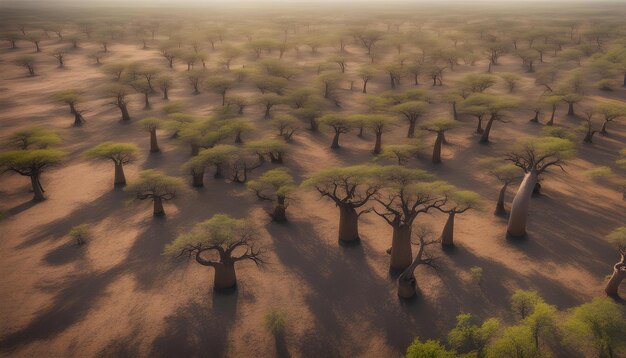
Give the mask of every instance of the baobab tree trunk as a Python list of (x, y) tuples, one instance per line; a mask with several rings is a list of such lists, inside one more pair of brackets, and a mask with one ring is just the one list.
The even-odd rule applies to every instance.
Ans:
[(458, 120), (458, 115), (457, 111), (456, 102), (452, 102), (453, 118), (454, 120)]
[(81, 126), (83, 124), (84, 120), (84, 119), (80, 113), (78, 112), (76, 112), (74, 113), (75, 117), (74, 126)]
[(448, 214), (448, 218), (444, 226), (441, 236), (441, 244), (443, 248), (450, 247), (454, 246), (453, 236), (454, 228), (454, 220), (456, 212), (452, 209)]
[(574, 105), (574, 103), (568, 103), (568, 111), (567, 115), (570, 116), (575, 116)]
[(505, 197), (507, 188), (509, 184), (508, 182), (504, 184), (500, 190), (497, 203), (496, 208), (494, 212), (494, 215), (498, 216), (502, 216), (506, 214), (505, 203)]
[(373, 154), (380, 154), (382, 149), (382, 132), (376, 132), (376, 137), (375, 146), (373, 152)]
[(538, 175), (535, 169), (526, 174), (512, 202), (510, 215), (508, 223), (507, 232), (511, 237), (522, 237), (526, 236), (526, 225), (531, 197), (538, 179)]
[(154, 205), (153, 216), (157, 217), (164, 216), (165, 214), (165, 212), (163, 206), (162, 198), (158, 197), (155, 197), (153, 201), (154, 201)]
[(492, 127), (493, 122), (495, 119), (496, 118), (492, 115), (489, 119), (485, 128), (481, 136), (480, 141), (482, 143), (489, 143), (489, 137), (490, 131)]
[[(362, 93), (367, 93), (367, 88), (366, 90), (367, 86), (368, 80), (364, 80), (363, 85)], [(625, 81), (625, 85), (626, 87), (626, 83)], [(626, 82), (626, 79), (625, 80)]]
[(126, 181), (122, 163), (115, 163), (115, 169), (114, 186), (117, 187), (126, 185)]
[(444, 139), (443, 132), (437, 132), (437, 136), (435, 141), (434, 146), (432, 157), (432, 163), (434, 164), (438, 164), (442, 162), (441, 159), (441, 149), (442, 143)]
[(412, 260), (411, 233), (411, 226), (400, 224), (393, 226), (390, 267), (394, 270), (404, 270), (411, 265)]
[(358, 231), (358, 215), (355, 209), (351, 206), (347, 204), (343, 204), (339, 205), (340, 211), (339, 226), (338, 239), (340, 243), (347, 244), (353, 244), (358, 243), (360, 239)]
[(609, 296), (614, 297), (619, 297), (618, 293), (619, 287), (621, 283), (626, 276), (626, 258), (622, 255), (621, 259), (614, 267), (613, 273), (608, 282), (605, 289), (605, 293)]
[(338, 132), (336, 132), (333, 139), (331, 146), (332, 149), (338, 149), (340, 147), (339, 144), (339, 139), (340, 133)]
[(409, 138), (414, 138), (415, 136), (415, 131), (417, 119), (410, 119), (409, 122), (409, 126), (407, 134), (408, 139)]
[(44, 195), (40, 180), (38, 175), (34, 175), (30, 177), (34, 195), (33, 200), (36, 201), (42, 201), (46, 199)]
[(144, 108), (145, 110), (150, 109), (149, 97), (149, 93), (147, 92), (145, 92), (144, 95), (144, 104), (145, 102)]
[(158, 145), (156, 133), (156, 129), (151, 129), (150, 132), (150, 152), (160, 152), (160, 149)]
[(192, 174), (192, 186), (195, 187), (203, 187), (204, 185), (204, 180), (203, 182), (204, 176), (204, 168), (201, 170), (194, 170)]
[(131, 120), (126, 104), (120, 104), (119, 107), (122, 114), (122, 120), (125, 121), (129, 121)]
[(230, 260), (223, 263), (219, 263), (214, 266), (215, 271), (214, 276), (214, 290), (219, 291), (224, 290), (235, 289), (237, 284), (236, 279), (236, 274), (234, 266), (234, 262), (230, 262)]
[(272, 221), (279, 222), (286, 222), (287, 220), (286, 214), (285, 197), (283, 196), (277, 196), (277, 201), (274, 207), (273, 213), (270, 216), (272, 217)]

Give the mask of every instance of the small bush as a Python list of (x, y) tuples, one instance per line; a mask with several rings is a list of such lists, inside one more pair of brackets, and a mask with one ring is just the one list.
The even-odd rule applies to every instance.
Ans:
[(281, 311), (273, 310), (267, 313), (264, 317), (264, 325), (267, 330), (271, 333), (275, 335), (281, 334), (284, 332), (285, 324), (285, 320), (284, 316)]
[(69, 232), (69, 236), (76, 240), (77, 245), (80, 246), (84, 245), (89, 235), (89, 225), (87, 224), (82, 224), (72, 228)]

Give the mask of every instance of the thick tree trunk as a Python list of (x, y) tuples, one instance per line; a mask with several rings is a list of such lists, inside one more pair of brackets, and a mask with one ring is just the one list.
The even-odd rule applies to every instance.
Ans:
[(192, 174), (192, 186), (195, 187), (203, 187), (204, 185), (204, 180), (203, 182), (204, 176), (204, 169), (200, 170), (194, 170)]
[(409, 122), (409, 126), (407, 134), (408, 139), (409, 138), (414, 138), (415, 136), (416, 122), (418, 122), (414, 119), (410, 119)]
[(405, 278), (401, 276), (398, 280), (398, 289), (397, 293), (400, 298), (406, 299), (410, 299), (416, 295), (416, 280), (414, 276), (408, 277), (410, 278)]
[(399, 224), (392, 226), (393, 230), (390, 267), (394, 270), (404, 270), (411, 265), (413, 259), (412, 255), (411, 236), (411, 226)]
[(608, 282), (605, 289), (605, 293), (609, 296), (614, 297), (619, 297), (619, 287), (621, 283), (626, 276), (626, 265), (624, 257), (621, 258), (623, 259), (614, 266), (613, 273)]
[(115, 163), (115, 169), (114, 186), (117, 187), (126, 185), (126, 181), (124, 172), (122, 164)]
[[(366, 80), (364, 80), (363, 85), (362, 93), (367, 93), (367, 85), (368, 81)], [(626, 83), (625, 81), (625, 85), (626, 87)], [(626, 78), (626, 76), (624, 77)], [(626, 79), (624, 80), (626, 81)]]
[(82, 126), (83, 122), (84, 122), (84, 118), (82, 116), (79, 112), (75, 112), (74, 116), (75, 116), (74, 126)]
[(454, 221), (456, 212), (451, 210), (448, 214), (448, 218), (444, 226), (441, 236), (441, 244), (443, 248), (450, 247), (454, 246)]
[(495, 117), (493, 116), (491, 116), (488, 121), (486, 126), (481, 136), (480, 141), (482, 143), (488, 143), (489, 141), (489, 137), (490, 131), (492, 127), (493, 121), (494, 123)]
[(574, 103), (568, 103), (568, 111), (567, 115), (570, 116), (575, 116), (574, 105)]
[(531, 197), (538, 179), (537, 171), (533, 170), (526, 174), (512, 202), (510, 215), (508, 223), (507, 232), (511, 237), (522, 237), (526, 236), (526, 226), (529, 208)]
[(153, 216), (157, 217), (164, 216), (165, 216), (165, 212), (163, 206), (163, 202), (161, 198), (160, 197), (156, 197), (153, 199), (154, 205)]
[(437, 136), (434, 145), (432, 157), (432, 163), (434, 164), (438, 164), (442, 162), (441, 159), (441, 149), (442, 143), (444, 139), (443, 134), (443, 132), (437, 132)]
[(359, 242), (360, 240), (358, 229), (358, 215), (356, 211), (353, 207), (349, 205), (344, 204), (339, 206), (340, 213), (339, 224), (338, 239), (340, 243), (347, 244), (354, 244)]
[(286, 214), (285, 197), (283, 196), (277, 196), (277, 201), (274, 207), (273, 213), (270, 216), (272, 217), (272, 221), (279, 222), (286, 222), (287, 220)]
[(333, 139), (331, 146), (332, 149), (338, 149), (340, 147), (339, 144), (339, 139), (340, 133), (338, 132), (336, 132)]
[(129, 121), (131, 120), (126, 104), (120, 104), (119, 107), (122, 114), (122, 120), (125, 121)]
[(373, 152), (373, 154), (380, 154), (382, 150), (382, 132), (376, 132), (376, 137), (375, 146)]
[(456, 102), (452, 102), (453, 118), (454, 120), (458, 120), (458, 115), (457, 111)]
[(483, 129), (482, 126), (482, 118), (477, 118), (477, 124), (476, 133), (481, 134), (485, 131)]
[(234, 262), (228, 262), (216, 264), (214, 267), (215, 268), (214, 279), (214, 290), (219, 291), (224, 290), (235, 289), (237, 284), (236, 279), (236, 274), (234, 266)]
[(151, 129), (150, 132), (150, 152), (160, 152), (160, 151), (157, 140), (156, 129)]
[(38, 175), (34, 175), (30, 177), (34, 195), (33, 200), (36, 201), (42, 201), (46, 199), (44, 195), (42, 187), (40, 183), (40, 180)]
[(505, 198), (506, 192), (508, 185), (508, 183), (504, 183), (504, 184), (500, 190), (496, 207), (495, 212), (494, 210), (494, 215), (498, 216), (502, 216), (506, 214), (505, 203)]

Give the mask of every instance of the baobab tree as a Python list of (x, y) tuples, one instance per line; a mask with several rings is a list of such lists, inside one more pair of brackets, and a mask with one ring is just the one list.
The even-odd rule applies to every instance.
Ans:
[(466, 98), (466, 104), (470, 106), (484, 106), (489, 114), (489, 118), (480, 138), (480, 143), (489, 143), (489, 137), (494, 121), (506, 122), (503, 117), (505, 116), (504, 111), (514, 108), (519, 104), (516, 98), (508, 96), (495, 95), (482, 93), (474, 93)]
[(164, 75), (165, 76), (159, 76), (157, 79), (157, 84), (158, 88), (162, 91), (164, 100), (169, 100), (169, 92), (173, 86), (174, 81), (173, 81), (172, 77)]
[(615, 297), (619, 297), (619, 287), (621, 283), (626, 276), (626, 227), (619, 227), (609, 234), (607, 238), (611, 243), (615, 245), (620, 256), (620, 261), (614, 265), (613, 272), (605, 288), (605, 292), (608, 296)]
[(589, 144), (593, 143), (593, 137), (598, 131), (594, 129), (593, 122), (593, 118), (596, 113), (594, 108), (587, 108), (583, 110), (584, 116), (583, 121), (580, 128), (584, 133), (583, 143), (587, 143)]
[(114, 183), (114, 187), (117, 187), (126, 185), (126, 181), (123, 166), (130, 163), (135, 160), (135, 155), (138, 149), (134, 144), (128, 143), (118, 143), (109, 141), (96, 145), (82, 154), (86, 157), (101, 160), (109, 160), (113, 161), (115, 168)]
[(422, 146), (418, 143), (411, 143), (409, 144), (401, 144), (385, 145), (382, 147), (382, 151), (379, 157), (384, 158), (392, 159), (396, 161), (398, 165), (404, 165), (412, 158), (417, 157)]
[(130, 183), (124, 190), (135, 194), (136, 199), (141, 200), (146, 200), (148, 199), (153, 201), (153, 216), (157, 217), (166, 215), (162, 204), (166, 201), (170, 201), (176, 199), (185, 190), (184, 181), (179, 178), (166, 175), (157, 170), (149, 169), (140, 172), (138, 179)]
[(160, 152), (157, 139), (157, 132), (156, 134), (157, 129), (162, 128), (164, 123), (161, 119), (154, 117), (149, 117), (142, 119), (139, 123), (144, 129), (150, 133), (150, 152), (153, 153)]
[[(235, 263), (245, 260), (250, 260), (259, 265), (263, 263), (263, 253), (260, 249), (256, 249), (253, 244), (256, 232), (251, 223), (244, 219), (236, 219), (224, 214), (216, 214), (209, 219), (195, 225), (190, 232), (179, 235), (173, 242), (166, 246), (165, 253), (179, 257), (183, 256), (192, 257), (201, 265), (214, 268), (214, 289), (217, 291), (232, 290), (236, 289), (237, 283)], [(218, 254), (216, 259), (206, 256), (212, 252)]]
[(223, 107), (226, 103), (226, 95), (229, 90), (234, 86), (234, 81), (225, 77), (213, 76), (205, 81), (205, 86), (211, 91), (221, 96), (221, 101)]
[(451, 188), (445, 194), (447, 198), (446, 205), (437, 207), (438, 210), (448, 215), (448, 217), (442, 231), (441, 238), (441, 245), (445, 248), (449, 248), (454, 246), (454, 224), (456, 215), (463, 213), (470, 209), (477, 208), (480, 204), (480, 196), (475, 192), (464, 190), (455, 190)]
[(256, 103), (262, 105), (264, 109), (264, 118), (271, 118), (271, 110), (277, 105), (284, 103), (284, 98), (278, 94), (272, 93), (266, 93), (259, 95), (256, 99)]
[(395, 118), (388, 116), (376, 114), (365, 114), (363, 115), (352, 115), (351, 118), (356, 121), (361, 121), (365, 127), (370, 129), (374, 132), (375, 136), (375, 144), (372, 152), (375, 156), (382, 152), (382, 137), (383, 133), (389, 131), (396, 123), (397, 122)]
[(193, 89), (193, 94), (196, 95), (200, 94), (200, 87), (203, 81), (208, 75), (207, 69), (194, 69), (186, 72), (185, 75)]
[(230, 180), (234, 183), (242, 184), (247, 182), (249, 173), (260, 167), (264, 164), (264, 160), (260, 157), (258, 153), (248, 148), (238, 148), (229, 158), (229, 163), (231, 174)]
[(269, 162), (277, 164), (282, 164), (285, 156), (289, 151), (288, 145), (282, 141), (269, 139), (270, 140), (262, 140), (250, 141), (244, 146), (258, 155), (259, 159), (262, 163), (266, 161), (266, 156), (271, 161)]
[(493, 75), (489, 74), (474, 73), (470, 73), (461, 78), (459, 82), (459, 86), (462, 92), (471, 93), (482, 93), (489, 88), (493, 86), (497, 83), (497, 77)]
[(339, 222), (338, 237), (339, 243), (347, 245), (356, 244), (360, 241), (360, 237), (358, 227), (358, 220), (361, 215), (371, 210), (362, 208), (377, 194), (381, 186), (380, 180), (377, 179), (377, 174), (381, 171), (378, 166), (359, 165), (357, 166), (349, 166), (324, 169), (313, 174), (306, 180), (301, 185), (306, 188), (313, 188), (319, 192), (322, 197), (326, 197), (332, 200), (339, 209)]
[(402, 114), (409, 123), (407, 134), (407, 138), (411, 138), (415, 137), (415, 133), (416, 125), (419, 119), (427, 112), (428, 104), (427, 102), (419, 100), (412, 100), (414, 101), (409, 101), (395, 105), (389, 108), (391, 111)]
[(514, 73), (500, 73), (499, 75), (502, 80), (504, 81), (506, 86), (510, 93), (514, 92), (514, 91), (517, 87), (518, 83), (521, 78), (520, 76)]
[(131, 119), (127, 106), (127, 99), (129, 90), (127, 86), (120, 84), (111, 84), (104, 88), (102, 92), (105, 97), (112, 99), (111, 105), (118, 107), (122, 115), (121, 120), (124, 121), (130, 121)]
[(362, 93), (367, 93), (367, 86), (368, 82), (374, 78), (377, 72), (377, 70), (373, 65), (367, 64), (362, 66), (358, 69), (358, 75), (361, 79), (363, 82)]
[(0, 153), (0, 173), (9, 172), (17, 173), (22, 176), (26, 176), (30, 178), (32, 189), (34, 194), (33, 201), (42, 201), (46, 199), (41, 181), (41, 176), (46, 169), (58, 165), (68, 157), (66, 152), (56, 149), (27, 149), (25, 150), (13, 150)]
[(283, 222), (287, 221), (286, 212), (288, 205), (289, 194), (296, 189), (293, 177), (290, 175), (288, 170), (283, 168), (278, 168), (267, 171), (258, 178), (247, 183), (247, 187), (256, 194), (257, 198), (264, 201), (268, 201), (272, 202), (274, 206), (273, 211), (269, 214), (273, 221), (278, 222)]
[(415, 269), (421, 265), (426, 265), (436, 269), (434, 258), (426, 251), (428, 246), (438, 243), (439, 239), (433, 239), (432, 236), (431, 231), (428, 227), (420, 226), (414, 232), (414, 236), (417, 237), (419, 246), (418, 251), (415, 257), (411, 262), (409, 266), (405, 268), (398, 278), (398, 285), (397, 294), (400, 298), (407, 299), (413, 298), (416, 294), (417, 282), (415, 276)]
[(152, 107), (149, 101), (150, 94), (152, 93), (150, 86), (150, 85), (145, 79), (141, 78), (134, 81), (129, 82), (129, 85), (138, 93), (142, 94), (144, 97), (144, 110), (148, 110)]
[(71, 89), (57, 92), (52, 97), (57, 101), (63, 103), (69, 106), (70, 112), (75, 118), (73, 126), (80, 126), (86, 121), (82, 115), (82, 111), (76, 108), (77, 104), (81, 101), (81, 95), (79, 91)]
[(604, 121), (599, 132), (604, 135), (608, 133), (606, 129), (608, 123), (613, 122), (618, 119), (622, 117), (626, 117), (626, 105), (619, 103), (602, 103), (596, 106), (596, 112), (601, 114)]
[(355, 124), (353, 118), (347, 115), (341, 114), (326, 114), (319, 118), (318, 123), (324, 125), (331, 127), (334, 131), (334, 135), (332, 143), (330, 147), (333, 149), (340, 149), (339, 140), (341, 133), (347, 133), (353, 128)]
[(35, 45), (36, 49), (36, 52), (41, 52), (41, 48), (40, 45), (42, 38), (42, 34), (38, 33), (30, 33), (24, 36), (24, 37), (27, 41), (31, 42)]
[(390, 267), (395, 270), (403, 270), (410, 266), (413, 259), (411, 245), (412, 226), (419, 213), (426, 213), (430, 210), (445, 205), (447, 201), (446, 192), (451, 186), (441, 181), (428, 181), (433, 177), (428, 173), (418, 169), (411, 169), (399, 166), (386, 166), (381, 169), (378, 178), (382, 187), (373, 199), (381, 205), (383, 209), (373, 209), (375, 213), (385, 220), (393, 228), (392, 243), (390, 252), (391, 258)]
[(441, 164), (441, 149), (442, 145), (445, 141), (445, 132), (458, 126), (458, 122), (450, 119), (444, 118), (438, 118), (429, 121), (425, 123), (421, 126), (421, 129), (427, 131), (435, 133), (436, 137), (433, 149), (432, 160), (433, 164)]
[(30, 76), (35, 76), (35, 60), (34, 56), (26, 55), (22, 55), (24, 56), (20, 56), (15, 59), (15, 64), (19, 66), (23, 67), (27, 69)]
[(526, 234), (526, 226), (531, 197), (535, 189), (535, 186), (538, 181), (538, 176), (542, 174), (550, 167), (557, 167), (562, 168), (567, 158), (573, 156), (574, 152), (574, 145), (570, 140), (554, 137), (545, 137), (541, 138), (524, 138), (519, 141), (517, 148), (507, 154), (505, 158), (523, 170), (525, 174), (518, 190), (513, 200), (510, 214), (508, 222), (507, 233), (512, 237), (524, 237)]
[(547, 127), (548, 126), (552, 126), (554, 123), (555, 116), (557, 108), (558, 103), (562, 102), (562, 97), (559, 95), (550, 93), (544, 96), (543, 97), (543, 101), (548, 104), (550, 105), (551, 111), (551, 115), (550, 120), (546, 122)]
[(567, 115), (570, 116), (574, 116), (576, 115), (574, 106), (575, 104), (580, 102), (584, 99), (583, 95), (578, 93), (573, 92), (571, 93), (566, 93), (560, 96), (562, 101), (566, 102), (568, 105), (568, 110)]
[(458, 106), (464, 99), (462, 95), (460, 95), (464, 93), (457, 90), (453, 90), (445, 92), (441, 98), (442, 102), (451, 104), (452, 109), (453, 120), (458, 120)]
[(290, 142), (293, 136), (300, 128), (300, 122), (294, 117), (290, 115), (286, 114), (282, 114), (277, 116), (270, 121), (271, 126), (278, 131), (278, 136), (282, 137), (286, 142)]
[(336, 97), (336, 92), (344, 78), (340, 72), (332, 71), (327, 71), (318, 75), (316, 79), (322, 86), (323, 92), (323, 97), (326, 99), (330, 99), (335, 101), (335, 103), (339, 103)]

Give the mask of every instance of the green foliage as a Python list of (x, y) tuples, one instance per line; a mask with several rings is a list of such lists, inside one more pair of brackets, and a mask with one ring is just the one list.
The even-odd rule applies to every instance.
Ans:
[(461, 314), (457, 316), (457, 325), (448, 333), (448, 342), (451, 347), (462, 353), (473, 353), (480, 357), (484, 349), (500, 328), (500, 322), (495, 318), (490, 318), (486, 320), (480, 325), (473, 324), (472, 314)]
[(571, 310), (565, 322), (564, 327), (566, 334), (566, 342), (583, 349), (593, 347), (600, 357), (614, 357), (619, 356), (620, 350), (626, 347), (626, 318), (624, 312), (624, 308), (609, 298), (595, 298), (592, 302), (586, 303)]
[(265, 314), (263, 320), (264, 326), (268, 332), (274, 335), (279, 335), (284, 333), (285, 327), (285, 318), (284, 314), (280, 311), (276, 310), (271, 310)]
[(146, 117), (138, 122), (146, 131), (150, 131), (155, 130), (162, 127), (164, 123), (164, 121), (163, 120), (156, 117)]
[(319, 124), (325, 125), (333, 128), (337, 132), (341, 133), (345, 133), (349, 132), (353, 128), (354, 128), (356, 124), (354, 119), (350, 116), (341, 114), (327, 114), (322, 116), (318, 120)]
[(284, 197), (294, 190), (296, 187), (293, 177), (290, 175), (288, 170), (284, 168), (278, 168), (267, 171), (258, 178), (247, 183), (248, 189), (254, 191), (258, 197), (269, 200), (273, 200), (272, 196)]
[(174, 199), (181, 193), (186, 191), (186, 187), (185, 182), (181, 179), (176, 177), (168, 176), (159, 171), (151, 169), (144, 170), (139, 173), (139, 178), (127, 186), (124, 190), (126, 191), (135, 193), (137, 198), (141, 200), (159, 198), (166, 201)]
[(620, 248), (626, 248), (626, 227), (619, 227), (607, 235), (607, 239), (613, 244), (619, 247)]
[(81, 224), (71, 228), (68, 234), (71, 237), (75, 240), (76, 240), (77, 244), (80, 245), (84, 244), (86, 239), (89, 237), (90, 226), (87, 224)]
[(429, 340), (422, 342), (417, 336), (408, 348), (404, 357), (407, 358), (452, 358), (456, 357), (456, 352), (448, 350), (438, 341), (433, 340)]
[(401, 144), (383, 145), (381, 154), (379, 154), (375, 159), (381, 159), (381, 158), (398, 160), (398, 165), (404, 165), (410, 158), (415, 157), (419, 154), (419, 151), (424, 147), (419, 143), (415, 143), (413, 144)]
[(24, 150), (34, 147), (37, 149), (44, 149), (52, 145), (59, 144), (61, 140), (57, 133), (51, 130), (35, 126), (34, 126), (21, 129), (13, 133), (9, 139), (9, 144), (13, 147)]
[(25, 176), (32, 176), (40, 174), (43, 169), (47, 167), (57, 165), (67, 158), (67, 153), (63, 151), (54, 149), (35, 149), (31, 150), (13, 150), (0, 153), (0, 167), (4, 170), (9, 170)]
[(541, 130), (543, 136), (549, 137), (553, 137), (570, 140), (571, 141), (576, 139), (576, 134), (573, 132), (567, 129), (562, 127), (550, 126), (544, 126)]
[(462, 89), (472, 93), (476, 92), (481, 93), (487, 89), (491, 87), (497, 83), (497, 77), (489, 74), (475, 73), (471, 73), (464, 76), (459, 82)]
[(135, 159), (135, 155), (138, 150), (137, 146), (131, 143), (121, 143), (108, 141), (97, 145), (87, 150), (83, 154), (84, 157), (103, 160), (109, 159), (119, 164), (126, 164), (131, 162)]
[(360, 203), (373, 195), (379, 186), (379, 175), (381, 171), (381, 167), (372, 165), (354, 165), (356, 166), (333, 167), (321, 170), (310, 175), (309, 178), (302, 182), (301, 187), (306, 188), (314, 188), (324, 195), (328, 195), (334, 200), (338, 200), (345, 199), (346, 203)]
[(525, 325), (515, 325), (506, 328), (500, 337), (497, 338), (486, 350), (486, 358), (499, 358), (508, 357), (512, 358), (525, 357), (537, 357), (538, 355), (533, 340), (530, 328)]
[(65, 90), (59, 91), (53, 94), (52, 98), (56, 101), (68, 104), (74, 104), (78, 102), (81, 98), (81, 95), (79, 91), (74, 89), (68, 89), (70, 90)]
[(184, 109), (186, 106), (184, 102), (180, 101), (171, 101), (168, 103), (163, 105), (162, 109), (163, 113), (168, 114), (166, 115), (171, 115), (175, 113), (181, 113)]
[(424, 130), (435, 132), (444, 132), (453, 128), (458, 127), (459, 123), (458, 122), (448, 118), (435, 118), (424, 123), (421, 127)]
[(529, 291), (518, 289), (514, 293), (511, 297), (511, 308), (515, 315), (521, 319), (524, 319), (533, 313), (535, 307), (538, 303), (542, 303), (543, 300), (536, 291)]
[(583, 174), (588, 177), (594, 180), (605, 179), (611, 176), (612, 174), (612, 170), (610, 167), (606, 166), (599, 166), (601, 167), (597, 167), (584, 171)]
[(224, 247), (234, 243), (250, 233), (251, 229), (251, 225), (246, 219), (235, 219), (225, 214), (215, 214), (211, 218), (196, 224), (190, 232), (179, 235), (174, 241), (165, 247), (164, 253), (176, 256), (182, 251), (189, 247), (208, 247), (219, 246)]

